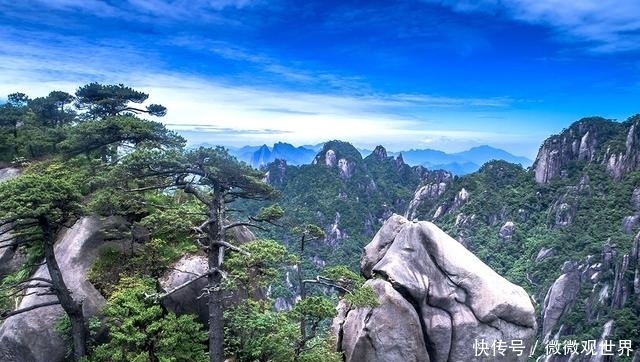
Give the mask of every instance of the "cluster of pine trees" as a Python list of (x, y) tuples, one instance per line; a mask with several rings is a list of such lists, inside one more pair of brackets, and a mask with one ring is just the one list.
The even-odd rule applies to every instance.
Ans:
[[(125, 86), (91, 83), (79, 88), (74, 96), (57, 90), (45, 97), (31, 98), (22, 93), (12, 93), (0, 108), (0, 166), (20, 167), (22, 176), (0, 184), (1, 248), (20, 248), (29, 256), (21, 269), (0, 280), (0, 321), (42, 306), (59, 304), (67, 316), (55, 327), (69, 339), (70, 361), (224, 361), (227, 356), (239, 361), (339, 361), (342, 357), (332, 351), (327, 325), (335, 310), (335, 301), (305, 286), (321, 280), (325, 288), (350, 296), (353, 303), (366, 303), (373, 298), (370, 291), (360, 287), (363, 281), (346, 268), (331, 268), (322, 279), (304, 280), (300, 260), (304, 255), (304, 243), (322, 237), (322, 230), (310, 224), (284, 225), (277, 223), (285, 211), (274, 202), (279, 194), (262, 180), (262, 173), (238, 161), (221, 148), (186, 149), (184, 139), (158, 122), (142, 119), (141, 115), (164, 116), (167, 110), (159, 104), (143, 105), (149, 95)], [(60, 232), (85, 215), (118, 216), (130, 226), (141, 226), (149, 232), (149, 240), (130, 250), (105, 249), (88, 276), (108, 300), (99, 318), (88, 319), (84, 314), (82, 304), (68, 288), (56, 259), (54, 244)], [(159, 291), (156, 281), (172, 263), (186, 253), (199, 253), (207, 258), (208, 271), (196, 278), (208, 280), (202, 295), (208, 299), (208, 331), (193, 315), (176, 316), (163, 308), (161, 300), (173, 291)], [(269, 297), (257, 298), (246, 297), (230, 306), (223, 302), (226, 295), (242, 288), (264, 289), (276, 281), (284, 267), (298, 274), (301, 299), (290, 311), (275, 311)], [(298, 253), (291, 253), (276, 241), (258, 240), (240, 245), (230, 235), (233, 228), (258, 226), (289, 227), (300, 239)], [(56, 297), (55, 301), (23, 309), (14, 309), (12, 301), (36, 287), (43, 288)], [(249, 216), (239, 208), (230, 208), (239, 200), (243, 206), (247, 200), (267, 201), (256, 215)], [(31, 273), (44, 261), (50, 278), (31, 278)], [(106, 326), (108, 337), (95, 335)]]

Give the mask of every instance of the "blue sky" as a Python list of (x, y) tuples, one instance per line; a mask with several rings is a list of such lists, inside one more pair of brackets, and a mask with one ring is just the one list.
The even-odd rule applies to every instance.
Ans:
[(92, 0), (0, 1), (0, 95), (21, 91), (31, 96), (45, 95), (52, 90), (73, 91), (92, 80), (108, 84), (123, 83), (150, 94), (150, 101), (168, 106), (168, 115), (161, 120), (176, 130), (190, 130), (191, 141), (236, 145), (272, 143), (279, 140), (301, 145), (342, 138), (364, 148), (382, 144), (391, 150), (422, 148), (460, 151), (476, 145), (488, 144), (533, 158), (542, 140), (582, 117), (595, 115), (622, 120), (640, 111), (640, 4), (635, 0), (489, 0), (467, 1), (429, 0), (384, 1), (138, 0), (104, 1)]

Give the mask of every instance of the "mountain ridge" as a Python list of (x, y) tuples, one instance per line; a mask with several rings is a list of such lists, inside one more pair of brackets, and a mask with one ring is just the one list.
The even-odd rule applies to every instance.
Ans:
[[(423, 166), (431, 170), (441, 169), (457, 175), (465, 175), (479, 170), (482, 165), (492, 160), (502, 160), (516, 164), (521, 164), (525, 169), (533, 164), (533, 160), (520, 156), (513, 155), (507, 151), (487, 145), (481, 145), (468, 150), (454, 153), (447, 153), (443, 151), (431, 149), (412, 149), (393, 152), (387, 151), (388, 156), (397, 157), (401, 155), (404, 162), (411, 166)], [(305, 145), (296, 147), (286, 142), (277, 142), (271, 147), (266, 145), (256, 146), (228, 147), (230, 153), (238, 159), (256, 168), (263, 167), (277, 159), (285, 160), (288, 165), (302, 165), (311, 163), (326, 143), (314, 145)], [(374, 151), (356, 147), (363, 159)], [(210, 144), (204, 143), (192, 147), (206, 146)]]

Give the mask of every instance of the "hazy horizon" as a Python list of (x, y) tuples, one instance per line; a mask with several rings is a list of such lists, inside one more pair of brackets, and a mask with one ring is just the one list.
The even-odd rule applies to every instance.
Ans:
[[(418, 150), (431, 150), (444, 152), (450, 154), (458, 153), (481, 147), (491, 147), (495, 149), (506, 151), (514, 156), (527, 158), (533, 161), (536, 155), (530, 156), (514, 153), (504, 149), (487, 144), (482, 144), (469, 147), (455, 151), (445, 151), (441, 149), (426, 147), (417, 147), (391, 148), (382, 143), (360, 144), (341, 139), (337, 139), (327, 140), (315, 143), (298, 144), (280, 140), (275, 142), (255, 144), (244, 144), (224, 143), (212, 141), (207, 141), (207, 137), (203, 136), (203, 141), (194, 141), (194, 138), (185, 136), (184, 131), (177, 131), (187, 139), (187, 146), (191, 147), (203, 145), (222, 146), (231, 149), (239, 149), (243, 147), (257, 147), (267, 146), (271, 151), (276, 143), (285, 143), (297, 148), (302, 147), (313, 149), (322, 147), (327, 142), (334, 140), (348, 142), (360, 151), (372, 152), (378, 146), (383, 146), (388, 153), (395, 153)], [(197, 135), (203, 135), (201, 132)]]

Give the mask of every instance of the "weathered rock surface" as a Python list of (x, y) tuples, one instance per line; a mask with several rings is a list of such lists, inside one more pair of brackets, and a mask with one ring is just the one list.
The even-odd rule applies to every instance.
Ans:
[(564, 272), (553, 284), (549, 290), (544, 300), (542, 311), (542, 335), (545, 342), (550, 339), (550, 335), (556, 326), (559, 320), (568, 313), (569, 313), (575, 302), (580, 288), (580, 273), (575, 263), (565, 263)]
[(372, 287), (377, 295), (380, 306), (373, 308), (361, 308), (349, 311), (339, 319), (338, 323), (342, 325), (340, 342), (345, 354), (346, 361), (391, 361), (426, 362), (430, 361), (422, 334), (421, 322), (418, 314), (412, 304), (408, 301), (385, 280), (373, 279), (366, 282), (368, 286)]
[(20, 175), (21, 172), (20, 169), (11, 167), (6, 167), (8, 168), (4, 168), (0, 169), (0, 182), (6, 181), (16, 177)]
[(207, 298), (198, 298), (203, 292), (203, 288), (206, 287), (207, 279), (203, 277), (196, 281), (194, 280), (197, 276), (202, 275), (207, 272), (207, 259), (205, 255), (185, 255), (179, 260), (159, 279), (159, 284), (166, 293), (185, 285), (171, 294), (167, 297), (162, 299), (163, 306), (169, 311), (179, 314), (193, 314), (197, 315), (200, 321), (208, 321), (208, 311)]
[[(509, 349), (504, 355), (479, 356), (473, 345), (477, 342), (491, 343), (502, 341), (508, 343), (519, 339), (529, 348), (536, 333), (535, 312), (528, 295), (521, 287), (512, 284), (497, 274), (456, 241), (430, 222), (410, 222), (401, 216), (393, 215), (385, 223), (370, 244), (366, 246), (361, 261), (361, 271), (376, 292), (380, 304), (377, 308), (345, 311), (336, 319), (334, 327), (339, 338), (338, 349), (344, 352), (347, 362), (366, 361), (370, 362), (417, 361), (443, 362), (464, 361), (525, 361), (527, 355), (518, 356)], [(393, 329), (409, 330), (412, 336), (395, 337)], [(403, 342), (403, 352), (393, 348)], [(394, 342), (384, 341), (392, 337)]]
[[(562, 176), (570, 162), (577, 161), (583, 161), (597, 163), (604, 165), (609, 173), (615, 180), (619, 180), (631, 171), (640, 169), (640, 120), (636, 117), (629, 123), (619, 123), (597, 117), (578, 120), (559, 135), (555, 135), (545, 140), (539, 151), (533, 166), (536, 181), (541, 184), (545, 184), (554, 178)], [(618, 137), (625, 140), (624, 143), (616, 144), (607, 143), (612, 137)]]
[[(67, 287), (72, 291), (74, 297), (83, 301), (83, 309), (86, 317), (94, 316), (104, 304), (105, 300), (90, 282), (86, 280), (86, 273), (98, 254), (99, 249), (105, 245), (101, 228), (107, 222), (118, 222), (114, 219), (110, 219), (105, 222), (93, 217), (84, 217), (77, 221), (73, 227), (61, 233), (55, 246), (55, 253)], [(54, 329), (55, 322), (64, 314), (61, 306), (50, 306), (37, 309), (7, 318), (0, 328), (0, 355), (1, 361), (48, 362), (62, 361), (65, 355), (65, 346), (61, 337)], [(48, 301), (55, 300), (55, 296), (37, 296), (32, 294), (24, 297), (21, 301), (18, 308), (24, 308)], [(33, 276), (45, 278), (49, 277), (46, 266), (41, 266)]]
[(513, 237), (513, 235), (515, 231), (515, 225), (513, 221), (508, 221), (500, 228), (499, 232), (499, 236), (502, 240), (507, 241), (511, 241)]
[(412, 200), (411, 200), (405, 216), (410, 219), (415, 219), (418, 207), (422, 205), (425, 200), (435, 200), (443, 194), (446, 190), (447, 183), (443, 182), (440, 182), (436, 184), (428, 184), (424, 185), (417, 189)]

